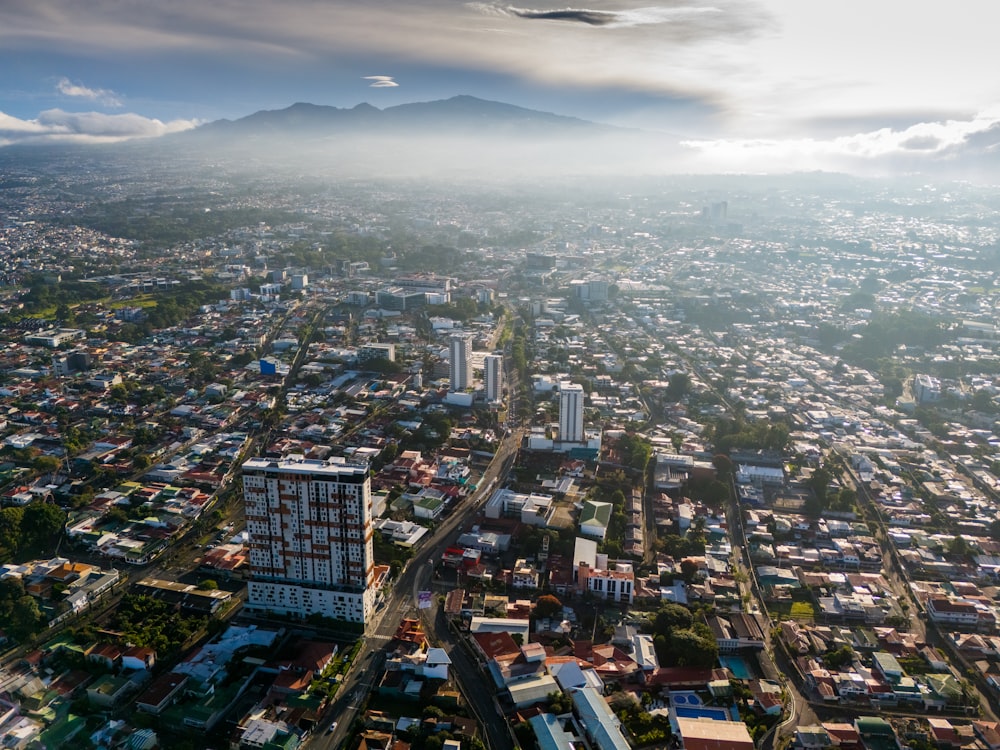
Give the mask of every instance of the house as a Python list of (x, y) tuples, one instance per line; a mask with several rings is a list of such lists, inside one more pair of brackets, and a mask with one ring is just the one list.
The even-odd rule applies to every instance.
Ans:
[(1000, 750), (1000, 722), (978, 721), (973, 721), (972, 726), (976, 737), (990, 750)]
[(589, 592), (601, 599), (616, 602), (633, 604), (634, 598), (634, 572), (630, 563), (616, 562), (614, 570), (603, 570), (592, 568), (588, 563), (582, 563), (578, 566), (577, 581), (577, 587), (580, 591)]
[(413, 513), (415, 518), (424, 520), (435, 521), (439, 519), (444, 511), (445, 505), (443, 498), (440, 494), (434, 491), (421, 493), (420, 496), (413, 500)]
[(755, 649), (760, 650), (764, 648), (765, 636), (756, 618), (746, 613), (730, 613), (727, 617), (715, 616), (707, 619), (707, 623), (715, 636), (721, 653), (731, 653), (744, 649)]
[(978, 606), (973, 601), (942, 596), (933, 596), (928, 599), (926, 606), (928, 617), (933, 621), (941, 625), (967, 630), (982, 632), (990, 632), (994, 629), (996, 624), (994, 614), (984, 607)]
[(87, 696), (92, 706), (103, 708), (112, 708), (121, 704), (124, 700), (136, 687), (135, 683), (125, 677), (107, 675), (87, 688)]
[(123, 669), (134, 670), (144, 669), (149, 670), (155, 665), (155, 651), (151, 649), (143, 647), (129, 646), (122, 652), (121, 663)]
[(677, 717), (678, 733), (681, 740), (681, 747), (685, 750), (754, 750), (754, 744), (747, 727), (743, 722), (719, 721), (703, 718), (687, 718)]
[(833, 741), (829, 733), (822, 726), (816, 725), (800, 726), (796, 729), (794, 739), (794, 746), (795, 750), (824, 750), (833, 747)]
[(588, 537), (595, 538), (603, 541), (606, 537), (611, 518), (613, 507), (611, 503), (598, 502), (586, 499), (583, 504), (579, 521), (579, 527), (580, 533)]
[(88, 662), (100, 665), (109, 671), (117, 668), (122, 656), (122, 651), (116, 646), (112, 644), (98, 644), (91, 649), (86, 658)]
[(630, 746), (622, 734), (620, 722), (600, 692), (593, 687), (572, 690), (570, 694), (579, 721), (592, 746), (605, 750), (629, 750)]
[(426, 654), (426, 658), (423, 668), (423, 674), (426, 678), (447, 680), (451, 663), (450, 658), (444, 649), (438, 648), (428, 648)]
[(529, 565), (525, 559), (521, 558), (516, 561), (511, 571), (511, 584), (513, 589), (537, 589), (539, 586), (540, 574), (537, 568), (533, 565)]
[(181, 693), (189, 679), (187, 675), (172, 672), (162, 675), (151, 683), (143, 693), (137, 698), (136, 707), (140, 710), (156, 715), (160, 713), (174, 701)]
[(867, 716), (855, 718), (854, 725), (865, 747), (874, 748), (899, 748), (899, 744), (892, 726), (889, 722), (880, 717)]

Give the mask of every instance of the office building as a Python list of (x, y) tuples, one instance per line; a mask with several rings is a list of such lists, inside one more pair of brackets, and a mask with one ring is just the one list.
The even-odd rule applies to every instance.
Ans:
[(257, 458), (248, 460), (242, 466), (246, 524), (248, 536), (250, 575), (246, 606), (251, 609), (301, 617), (314, 614), (362, 624), (369, 620), (375, 602), (371, 489), (367, 467), (345, 463), (344, 459), (310, 460), (295, 456), (279, 460)]
[(485, 397), (487, 402), (492, 404), (502, 402), (503, 386), (503, 356), (498, 354), (489, 354), (484, 357), (484, 381)]
[(462, 391), (472, 386), (473, 382), (472, 359), (473, 347), (471, 334), (455, 334), (450, 337), (449, 342), (450, 372), (450, 391)]
[(584, 438), (584, 391), (581, 385), (566, 381), (560, 384), (559, 439), (563, 442), (582, 442)]

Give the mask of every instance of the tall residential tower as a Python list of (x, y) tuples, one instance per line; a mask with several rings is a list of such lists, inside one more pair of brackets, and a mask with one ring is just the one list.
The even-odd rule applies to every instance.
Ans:
[(581, 385), (565, 381), (560, 383), (559, 434), (559, 440), (563, 442), (582, 442), (585, 436), (584, 427), (584, 391)]
[(484, 375), (483, 377), (486, 401), (490, 404), (498, 403), (502, 400), (503, 392), (503, 356), (499, 354), (489, 354), (484, 357)]
[(473, 385), (472, 355), (473, 353), (472, 334), (453, 334), (449, 340), (450, 374), (450, 391), (463, 391)]
[(293, 456), (278, 460), (260, 458), (250, 459), (242, 466), (246, 522), (250, 553), (250, 577), (246, 607), (302, 617), (317, 613), (339, 620), (366, 623), (375, 603), (372, 510), (370, 480), (367, 468), (346, 463), (343, 459), (311, 460)]

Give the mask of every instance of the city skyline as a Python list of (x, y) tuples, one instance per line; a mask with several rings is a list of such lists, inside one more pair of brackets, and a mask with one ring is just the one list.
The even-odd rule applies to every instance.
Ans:
[(976, 75), (995, 55), (986, 35), (998, 10), (983, 2), (963, 5), (961, 13), (941, 14), (929, 3), (840, 4), (829, 8), (778, 0), (651, 5), (621, 0), (576, 8), (539, 2), (530, 7), (481, 2), (454, 5), (432, 0), (416, 8), (391, 0), (369, 4), (248, 1), (207, 5), (181, 0), (166, 7), (151, 2), (70, 4), (64, 0), (14, 1), (0, 9), (0, 61), (6, 73), (0, 92), (0, 144), (60, 141), (105, 141), (178, 132), (209, 120), (233, 118), (302, 101), (348, 107), (367, 101), (378, 107), (466, 95), (677, 136), (690, 156), (678, 166), (693, 171), (792, 171), (814, 169), (858, 170), (875, 161), (882, 172), (911, 171), (930, 161), (949, 159), (990, 139), (998, 121), (996, 94), (987, 76)]

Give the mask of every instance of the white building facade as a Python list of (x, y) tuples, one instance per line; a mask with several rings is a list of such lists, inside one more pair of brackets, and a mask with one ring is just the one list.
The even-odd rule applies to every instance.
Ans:
[(250, 576), (246, 606), (251, 609), (303, 617), (316, 613), (335, 619), (364, 624), (368, 620), (375, 602), (371, 483), (365, 467), (348, 464), (341, 459), (309, 460), (295, 456), (279, 460), (252, 458), (243, 465), (244, 500), (250, 558)]
[(564, 381), (559, 387), (560, 395), (559, 422), (559, 439), (563, 442), (584, 442), (584, 391), (581, 385)]
[(449, 342), (450, 372), (450, 391), (462, 391), (472, 386), (473, 380), (472, 355), (473, 351), (472, 338), (471, 334), (455, 334), (450, 337)]
[(486, 401), (491, 404), (499, 403), (502, 399), (503, 387), (503, 359), (502, 355), (494, 354), (489, 354), (484, 357), (484, 378), (483, 376), (485, 395)]

